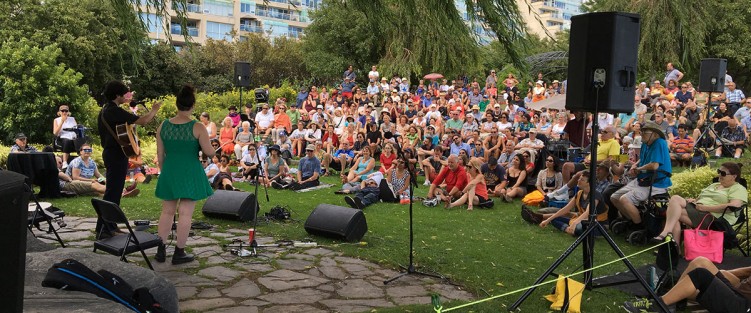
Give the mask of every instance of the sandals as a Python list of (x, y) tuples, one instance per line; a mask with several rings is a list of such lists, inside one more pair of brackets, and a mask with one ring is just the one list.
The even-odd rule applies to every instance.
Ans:
[(669, 236), (670, 240), (673, 240), (673, 234), (671, 233), (667, 233), (666, 236), (663, 236), (659, 235), (651, 239), (650, 240), (651, 243), (658, 244), (663, 243)]
[(338, 190), (333, 193), (337, 194), (347, 194), (351, 193), (347, 190), (346, 190), (340, 189), (342, 190)]

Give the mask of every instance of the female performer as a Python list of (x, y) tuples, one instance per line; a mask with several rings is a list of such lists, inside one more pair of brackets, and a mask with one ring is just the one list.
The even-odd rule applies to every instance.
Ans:
[(160, 161), (161, 172), (156, 189), (156, 196), (163, 200), (163, 210), (160, 217), (158, 229), (158, 234), (162, 241), (158, 248), (155, 259), (159, 262), (164, 262), (166, 257), (166, 248), (165, 243), (171, 230), (175, 213), (179, 211), (179, 217), (175, 250), (172, 259), (172, 264), (180, 264), (193, 261), (195, 256), (185, 253), (185, 246), (191, 226), (192, 215), (197, 201), (209, 197), (213, 193), (198, 158), (199, 149), (205, 156), (213, 156), (215, 152), (210, 143), (205, 127), (192, 118), (195, 101), (195, 96), (193, 87), (187, 85), (182, 87), (176, 98), (176, 105), (178, 109), (176, 116), (163, 122), (157, 130), (157, 154)]

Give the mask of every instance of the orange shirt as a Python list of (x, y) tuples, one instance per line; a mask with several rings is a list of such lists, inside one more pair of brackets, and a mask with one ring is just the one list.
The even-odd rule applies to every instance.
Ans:
[(286, 113), (282, 112), (282, 113), (275, 114), (273, 127), (276, 128), (284, 127), (287, 133), (291, 135), (291, 121), (289, 117)]

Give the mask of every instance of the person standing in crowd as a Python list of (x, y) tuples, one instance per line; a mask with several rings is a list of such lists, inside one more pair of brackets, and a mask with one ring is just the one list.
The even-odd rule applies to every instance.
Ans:
[(162, 241), (159, 246), (155, 258), (156, 262), (164, 262), (166, 257), (166, 248), (165, 244), (172, 228), (175, 212), (180, 213), (177, 226), (175, 250), (171, 262), (173, 264), (180, 264), (194, 261), (194, 256), (186, 253), (185, 248), (192, 222), (192, 217), (196, 202), (211, 196), (213, 192), (200, 163), (198, 157), (198, 151), (202, 152), (204, 156), (213, 157), (215, 152), (211, 145), (204, 127), (192, 118), (195, 102), (195, 96), (193, 87), (187, 85), (182, 87), (176, 98), (177, 113), (174, 117), (163, 122), (157, 130), (157, 153), (161, 167), (161, 174), (158, 181), (155, 194), (159, 198), (163, 200), (163, 207), (158, 226), (158, 234)]
[[(142, 116), (134, 115), (119, 106), (125, 101), (124, 95), (129, 91), (127, 86), (119, 81), (110, 81), (105, 87), (103, 94), (107, 102), (102, 107), (98, 120), (98, 128), (103, 149), (102, 156), (106, 170), (106, 178), (107, 182), (103, 200), (113, 202), (119, 206), (125, 182), (128, 166), (128, 159), (115, 137), (114, 130), (117, 125), (126, 124), (144, 125), (150, 122), (157, 113), (162, 105), (161, 101), (155, 102), (149, 112)], [(98, 217), (96, 228), (97, 238), (107, 238), (120, 231), (115, 224), (106, 223)], [(158, 158), (161, 164), (164, 158)], [(206, 133), (204, 128), (202, 133)]]
[(672, 63), (668, 62), (666, 66), (666, 74), (663, 81), (664, 81), (665, 86), (668, 86), (670, 81), (672, 80), (676, 82), (680, 82), (684, 75), (683, 73), (676, 69), (674, 67)]

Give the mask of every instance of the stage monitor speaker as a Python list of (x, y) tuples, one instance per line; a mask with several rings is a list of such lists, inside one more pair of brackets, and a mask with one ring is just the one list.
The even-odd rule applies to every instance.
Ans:
[(205, 216), (218, 218), (222, 219), (237, 220), (244, 222), (252, 221), (257, 215), (259, 209), (257, 200), (255, 195), (248, 192), (221, 190), (216, 190), (212, 196), (207, 199), (202, 208), (202, 212)]
[(309, 234), (332, 238), (349, 242), (355, 242), (360, 240), (367, 231), (367, 225), (365, 217), (361, 210), (327, 204), (319, 204), (309, 216), (306, 221), (304, 227)]
[[(264, 103), (268, 103), (268, 95), (265, 89), (261, 88), (256, 88), (254, 92), (255, 95), (255, 99), (257, 104)], [(258, 111), (260, 111), (260, 106), (258, 106)]]
[(633, 102), (637, 71), (637, 57), (640, 38), (640, 15), (617, 12), (603, 12), (578, 15), (571, 18), (572, 23), (570, 34), (568, 71), (566, 97), (566, 110), (594, 112), (596, 104), (599, 112), (618, 113), (622, 112), (629, 113), (634, 111)]
[(725, 79), (727, 64), (727, 59), (711, 58), (701, 59), (700, 76), (698, 90), (701, 92), (724, 92), (725, 84)]
[(250, 64), (247, 62), (235, 62), (234, 71), (234, 82), (236, 87), (250, 87)]
[(4, 308), (2, 312), (23, 312), (23, 305), (26, 253), (28, 214), (27, 208), (31, 194), (30, 190), (26, 188), (25, 183), (30, 183), (26, 176), (14, 172), (0, 170), (0, 203), (3, 203), (0, 222), (0, 245), (3, 249), (4, 257), (0, 258), (0, 281), (7, 292), (0, 292), (0, 302)]

